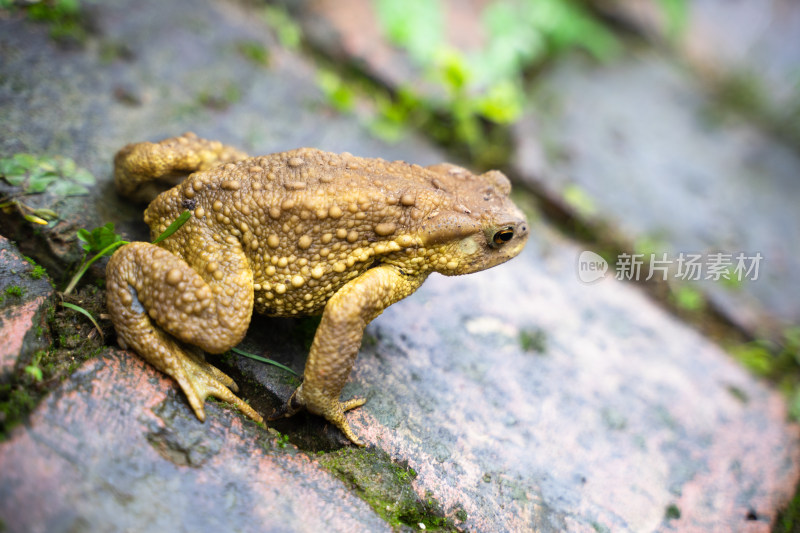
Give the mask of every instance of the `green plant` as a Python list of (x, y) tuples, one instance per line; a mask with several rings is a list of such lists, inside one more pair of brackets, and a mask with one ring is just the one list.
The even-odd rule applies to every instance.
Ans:
[(795, 533), (800, 530), (800, 490), (798, 490), (786, 509), (776, 519), (774, 528), (772, 529), (773, 533)]
[(530, 352), (535, 352), (543, 354), (547, 351), (547, 336), (545, 330), (535, 328), (521, 330), (519, 334), (519, 343), (523, 351)]
[(245, 40), (238, 43), (236, 47), (238, 52), (245, 58), (255, 64), (264, 67), (269, 66), (270, 62), (270, 54), (268, 49), (260, 42), (253, 40)]
[(665, 511), (665, 520), (678, 520), (681, 516), (681, 512), (678, 506), (674, 504), (670, 504)]
[(779, 388), (786, 394), (789, 400), (789, 414), (795, 420), (800, 421), (800, 326), (793, 326), (785, 329), (777, 340), (758, 339), (730, 347), (729, 350), (734, 356), (738, 360), (754, 373), (767, 378), (777, 383)]
[[(76, 273), (71, 279), (64, 291), (66, 295), (70, 294), (90, 266), (96, 261), (105, 255), (109, 255), (117, 248), (127, 243), (127, 241), (122, 240), (121, 236), (114, 231), (114, 224), (109, 222), (103, 226), (93, 229), (91, 232), (83, 228), (79, 229), (77, 233), (78, 240), (82, 243), (81, 247), (84, 251), (84, 255), (80, 265)], [(90, 252), (96, 254), (88, 260)]]
[(298, 24), (292, 18), (286, 9), (281, 6), (275, 6), (271, 5), (265, 7), (263, 11), (263, 18), (273, 31), (281, 45), (290, 50), (296, 50), (300, 47), (302, 40), (302, 32)]
[(686, 311), (700, 311), (705, 305), (705, 300), (703, 294), (695, 288), (683, 285), (673, 289), (670, 294), (670, 298), (677, 307)]
[(26, 261), (32, 265), (32, 270), (29, 274), (30, 278), (36, 280), (41, 279), (46, 273), (45, 268), (40, 265), (32, 258), (27, 256), (23, 256)]
[(289, 435), (287, 434), (282, 434), (278, 433), (278, 437), (276, 441), (278, 447), (283, 449), (284, 447), (285, 449), (289, 442)]
[(85, 169), (78, 167), (72, 159), (56, 157), (38, 156), (27, 153), (19, 153), (9, 157), (0, 159), (0, 177), (9, 184), (20, 188), (21, 192), (0, 202), (0, 208), (6, 210), (17, 209), (28, 222), (44, 225), (58, 217), (57, 213), (49, 209), (35, 209), (24, 204), (19, 198), (25, 196), (47, 192), (61, 196), (72, 196), (85, 195), (89, 193), (87, 186), (95, 184), (95, 177)]
[(341, 112), (345, 112), (349, 111), (353, 108), (355, 101), (355, 90), (350, 86), (334, 71), (325, 69), (320, 69), (317, 73), (316, 81), (318, 87), (322, 90), (327, 102), (335, 109)]
[(28, 365), (24, 368), (24, 372), (32, 377), (35, 381), (40, 382), (43, 380), (43, 374), (41, 369), (39, 366), (42, 358), (46, 353), (42, 351), (37, 351), (33, 357), (30, 365)]
[[(123, 240), (119, 234), (115, 233), (113, 223), (108, 223), (103, 226), (96, 228), (91, 231), (82, 228), (77, 232), (77, 236), (85, 253), (82, 261), (76, 273), (72, 278), (62, 294), (66, 295), (70, 294), (90, 266), (96, 261), (106, 255), (110, 255), (114, 250), (129, 242)], [(168, 228), (154, 240), (152, 244), (156, 244), (167, 238), (180, 228), (191, 216), (191, 211), (184, 211)], [(105, 343), (102, 329), (92, 314), (82, 307), (71, 303), (62, 301), (62, 306), (80, 313), (87, 317), (92, 323), (100, 334), (101, 342)], [(89, 253), (96, 253), (92, 258), (87, 260)]]
[(94, 185), (96, 180), (92, 174), (85, 169), (77, 166), (73, 160), (68, 158), (41, 156), (37, 156), (27, 153), (19, 153), (10, 157), (0, 159), (0, 174), (10, 185), (23, 187), (23, 194), (34, 194), (46, 191), (59, 195), (66, 196), (84, 195), (90, 193), (85, 185)]
[(86, 25), (82, 19), (80, 0), (32, 0), (22, 5), (27, 5), (27, 14), (30, 19), (46, 23), (50, 28), (50, 36), (54, 39), (61, 41), (71, 40), (81, 44), (86, 40), (88, 33)]
[(598, 209), (593, 199), (583, 188), (576, 184), (568, 184), (563, 190), (563, 199), (571, 209), (578, 213), (579, 216), (584, 219), (590, 219), (597, 214)]
[(29, 274), (32, 279), (37, 280), (42, 278), (46, 272), (46, 270), (40, 265), (34, 265), (34, 266), (30, 274)]
[(382, 31), (390, 42), (406, 50), (413, 63), (423, 72), (423, 76), (438, 89), (421, 95), (407, 87), (403, 89), (406, 93), (398, 104), (399, 110), (383, 104), (379, 108), (384, 115), (376, 131), (395, 133), (386, 126), (405, 115), (410, 91), (415, 99), (429, 114), (446, 116), (448, 120), (431, 121), (428, 131), (439, 140), (466, 145), (472, 155), (487, 149), (484, 121), (501, 125), (515, 122), (521, 115), (525, 100), (524, 76), (525, 72), (568, 50), (581, 49), (602, 61), (617, 54), (619, 45), (612, 33), (594, 19), (576, 3), (566, 0), (508, 0), (491, 3), (482, 12), (482, 22), (487, 38), (484, 47), (475, 53), (465, 54), (444, 43), (444, 20), (441, 2), (434, 0), (378, 0), (375, 5)]
[(688, 21), (688, 4), (687, 0), (657, 0), (660, 8), (666, 19), (666, 28), (667, 36), (674, 41), (678, 39), (684, 32)]
[[(113, 223), (108, 223), (103, 226), (95, 228), (91, 232), (82, 228), (78, 230), (77, 236), (85, 253), (79, 268), (65, 289), (63, 294), (70, 294), (90, 266), (96, 261), (105, 255), (109, 255), (118, 248), (130, 242), (122, 240), (121, 236), (115, 232)], [(154, 240), (151, 244), (157, 244), (170, 236), (182, 226), (191, 216), (191, 212), (187, 210), (182, 213), (167, 229)], [(96, 253), (92, 258), (87, 260), (89, 253)]]
[(91, 313), (82, 307), (71, 303), (62, 301), (61, 305), (66, 308), (71, 309), (80, 313), (87, 317), (92, 323), (95, 327), (99, 334), (101, 339), (101, 343), (105, 343), (104, 335), (102, 329), (96, 320)]

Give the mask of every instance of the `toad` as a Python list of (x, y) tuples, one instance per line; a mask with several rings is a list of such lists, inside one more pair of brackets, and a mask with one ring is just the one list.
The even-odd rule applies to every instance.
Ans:
[(210, 395), (233, 404), (251, 419), (261, 422), (262, 417), (233, 393), (239, 391), (231, 378), (204, 360), (203, 352), (219, 354), (237, 345), (245, 336), (253, 311), (276, 317), (322, 315), (306, 364), (303, 379), (280, 413), (288, 416), (303, 408), (332, 422), (353, 443), (362, 445), (346, 421), (345, 412), (364, 404), (365, 399), (340, 400), (340, 393), (352, 369), (366, 325), (390, 305), (413, 293), (433, 271), (449, 276), (477, 272), (509, 260), (521, 251), (530, 233), (523, 213), (509, 200), (510, 182), (499, 170), (477, 175), (447, 162), (427, 167), (305, 148), (253, 158), (236, 149), (188, 133), (156, 143), (128, 144), (115, 155), (114, 171), (117, 187), (124, 196), (142, 197), (156, 182), (189, 176), (154, 199), (143, 215), (153, 237), (158, 236), (186, 209), (193, 215), (177, 232), (157, 245), (134, 241), (118, 249), (107, 265), (107, 304), (120, 343), (178, 382), (198, 419), (205, 420), (204, 399)]

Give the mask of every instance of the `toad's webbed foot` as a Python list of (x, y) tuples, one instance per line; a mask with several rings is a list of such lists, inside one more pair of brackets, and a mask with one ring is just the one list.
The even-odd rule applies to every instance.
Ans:
[(197, 359), (189, 354), (177, 354), (176, 359), (179, 363), (181, 368), (173, 374), (169, 370), (165, 371), (175, 379), (186, 395), (189, 402), (198, 419), (205, 421), (204, 402), (207, 397), (211, 396), (235, 405), (245, 415), (257, 422), (262, 423), (264, 419), (251, 407), (232, 392), (238, 392), (238, 388), (233, 379), (209, 363)]
[(274, 420), (283, 417), (290, 417), (305, 408), (314, 414), (320, 415), (333, 424), (353, 443), (361, 447), (365, 446), (357, 437), (350, 427), (344, 414), (346, 411), (365, 405), (366, 399), (358, 398), (343, 402), (335, 398), (331, 399), (323, 399), (315, 403), (308, 403), (304, 396), (302, 384), (292, 395), (287, 402), (270, 416), (269, 420)]

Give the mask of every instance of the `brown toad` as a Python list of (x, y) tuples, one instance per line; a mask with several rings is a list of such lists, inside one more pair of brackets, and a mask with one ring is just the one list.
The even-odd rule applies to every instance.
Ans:
[(137, 241), (124, 246), (113, 255), (107, 267), (108, 306), (120, 342), (179, 383), (198, 418), (204, 420), (203, 400), (210, 395), (233, 403), (253, 420), (263, 421), (255, 411), (231, 392), (238, 390), (230, 378), (204, 360), (189, 344), (211, 353), (221, 353), (238, 344), (245, 336), (253, 311), (283, 317), (323, 314), (304, 371), (304, 380), (283, 408), (287, 417), (303, 407), (335, 424), (352, 442), (359, 444), (343, 413), (364, 403), (364, 399), (338, 401), (361, 344), (364, 327), (388, 306), (413, 293), (432, 271), (451, 276), (475, 272), (503, 263), (520, 252), (528, 237), (528, 226), (522, 212), (509, 200), (510, 182), (497, 170), (477, 176), (450, 163), (428, 167), (324, 152), (308, 148), (251, 158), (232, 148), (188, 134), (160, 142), (126, 145), (115, 157), (115, 179), (120, 192), (133, 197), (154, 182), (193, 172), (181, 183), (157, 196), (144, 213), (153, 236), (159, 235), (187, 208), (194, 215), (173, 235), (157, 245)]

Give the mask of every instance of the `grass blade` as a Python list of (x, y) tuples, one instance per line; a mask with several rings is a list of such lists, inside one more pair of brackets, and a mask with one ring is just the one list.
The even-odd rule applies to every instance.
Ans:
[(299, 374), (290, 368), (276, 361), (253, 354), (239, 349), (234, 347), (230, 350), (235, 353), (258, 361), (275, 366), (284, 370), (300, 378)]
[(170, 236), (174, 233), (184, 224), (188, 221), (192, 214), (190, 211), (186, 210), (160, 235), (151, 243), (156, 244), (162, 241)]
[(104, 336), (102, 330), (97, 322), (93, 316), (88, 311), (81, 307), (68, 302), (63, 302), (62, 300), (61, 305), (64, 307), (71, 309), (80, 313), (87, 317), (92, 323), (100, 334), (102, 343), (105, 344), (104, 340)]

